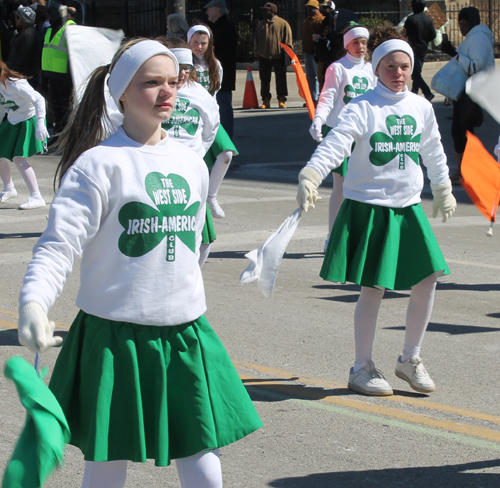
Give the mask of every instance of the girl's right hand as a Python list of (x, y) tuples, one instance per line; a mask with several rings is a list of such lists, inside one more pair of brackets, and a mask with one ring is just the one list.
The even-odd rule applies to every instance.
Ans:
[(37, 119), (35, 134), (35, 137), (41, 142), (45, 141), (46, 140), (50, 137), (46, 127), (45, 124), (45, 120), (41, 118)]
[(38, 302), (32, 301), (22, 306), (19, 312), (18, 329), (18, 337), (21, 344), (27, 347), (33, 352), (43, 352), (51, 347), (59, 345), (63, 340), (61, 337), (53, 335), (55, 328), (55, 323), (49, 320), (42, 306)]
[(318, 141), (316, 142), (321, 142), (322, 138), (322, 123), (320, 119), (315, 117), (309, 131), (314, 140)]

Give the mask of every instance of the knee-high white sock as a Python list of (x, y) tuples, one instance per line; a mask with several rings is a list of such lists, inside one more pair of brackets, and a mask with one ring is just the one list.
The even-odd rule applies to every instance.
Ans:
[(12, 159), (16, 165), (24, 180), (32, 197), (37, 197), (41, 198), (41, 196), (36, 178), (35, 173), (33, 169), (29, 164), (26, 158), (22, 157), (16, 157)]
[(343, 187), (344, 177), (336, 173), (333, 173), (334, 186), (330, 197), (329, 204), (329, 233), (332, 230), (334, 223), (344, 199), (343, 191)]
[(200, 268), (203, 266), (210, 252), (211, 244), (201, 244), (200, 249), (199, 264)]
[(214, 198), (217, 194), (221, 184), (232, 160), (233, 153), (229, 149), (221, 153), (217, 156), (216, 160), (211, 170), (210, 175), (208, 193), (209, 198)]
[(176, 459), (175, 462), (182, 488), (222, 488), (222, 476), (220, 458), (218, 448), (217, 450), (206, 452), (201, 452), (195, 455), (186, 458)]
[(365, 366), (368, 361), (372, 360), (372, 352), (378, 314), (385, 289), (381, 289), (366, 287), (362, 287), (360, 295), (355, 309), (354, 316), (355, 350), (356, 356), (354, 368), (355, 373)]
[(433, 274), (412, 287), (406, 318), (405, 342), (403, 352), (401, 356), (401, 361), (406, 361), (415, 355), (419, 355), (423, 337), (429, 322), (432, 311), (437, 281), (437, 275)]
[(11, 190), (15, 187), (14, 186), (11, 176), (10, 168), (8, 162), (9, 161), (5, 158), (0, 158), (0, 178), (1, 178), (4, 185), (4, 190)]
[(127, 460), (120, 460), (118, 461), (98, 462), (86, 461), (83, 479), (82, 488), (122, 488), (125, 486), (127, 471)]

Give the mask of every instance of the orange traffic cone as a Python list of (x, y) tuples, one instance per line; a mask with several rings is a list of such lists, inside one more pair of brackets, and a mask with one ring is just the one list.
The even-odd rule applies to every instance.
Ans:
[(253, 79), (252, 72), (250, 67), (248, 67), (246, 83), (245, 88), (242, 109), (248, 109), (259, 108), (256, 90), (255, 85)]

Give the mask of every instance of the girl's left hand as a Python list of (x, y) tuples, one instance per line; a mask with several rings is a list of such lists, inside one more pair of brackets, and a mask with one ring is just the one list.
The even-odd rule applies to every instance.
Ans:
[(41, 118), (37, 119), (35, 135), (38, 140), (42, 142), (46, 140), (50, 137), (46, 127), (45, 124), (45, 120)]

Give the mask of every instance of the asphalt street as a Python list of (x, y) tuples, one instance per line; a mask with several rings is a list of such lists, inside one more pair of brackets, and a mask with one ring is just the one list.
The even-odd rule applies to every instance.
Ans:
[[(221, 451), (225, 486), (229, 488), (418, 487), (497, 487), (500, 482), (500, 400), (498, 361), (500, 346), (500, 228), (487, 238), (488, 221), (475, 209), (461, 186), (453, 189), (459, 203), (455, 215), (446, 223), (432, 217), (432, 196), (427, 178), (422, 203), (452, 273), (439, 279), (434, 309), (421, 353), (426, 365), (438, 388), (432, 395), (417, 394), (393, 374), (395, 362), (402, 348), (409, 291), (386, 292), (381, 308), (374, 352), (375, 363), (386, 375), (395, 393), (392, 397), (370, 398), (347, 391), (348, 373), (353, 361), (353, 313), (360, 287), (322, 281), (319, 277), (327, 228), (327, 210), (332, 178), (328, 178), (320, 189), (321, 200), (316, 209), (304, 215), (282, 261), (273, 298), (267, 300), (254, 285), (239, 286), (239, 276), (249, 263), (244, 254), (260, 246), (295, 208), (297, 175), (317, 145), (308, 134), (310, 121), (297, 91), (292, 72), (288, 76), (290, 93), (287, 110), (278, 109), (275, 97), (270, 110), (241, 110), (246, 71), (238, 71), (238, 86), (233, 99), (235, 110), (235, 143), (241, 154), (235, 157), (218, 196), (227, 218), (215, 221), (217, 239), (203, 271), (208, 302), (207, 316), (226, 347), (263, 420), (264, 428)], [(17, 353), (33, 363), (33, 355), (17, 343), (17, 299), (33, 245), (46, 227), (48, 208), (22, 212), (16, 208), (28, 197), (24, 182), (12, 167), (18, 197), (0, 206), (0, 365)], [(0, 375), (0, 470), (4, 469), (26, 418), (13, 384)], [(129, 464), (127, 487), (179, 487), (175, 468), (157, 468), (150, 462), (143, 464)], [(77, 311), (74, 304), (79, 282), (79, 269), (77, 265), (49, 316), (64, 337)], [(45, 486), (51, 488), (80, 487), (84, 465), (80, 451), (70, 446), (66, 452), (65, 467), (56, 471)], [(44, 198), (50, 203), (54, 194), (52, 186), (58, 156), (50, 155), (31, 158)], [(455, 170), (450, 129), (452, 108), (443, 106), (443, 97), (437, 95), (433, 102), (451, 172)], [(488, 116), (476, 134), (491, 153), (500, 133), (500, 126)], [(59, 351), (58, 347), (42, 355), (42, 364), (51, 370)], [(423, 73), (428, 82), (439, 67), (431, 65)], [(255, 83), (259, 91), (258, 72), (253, 71)]]

